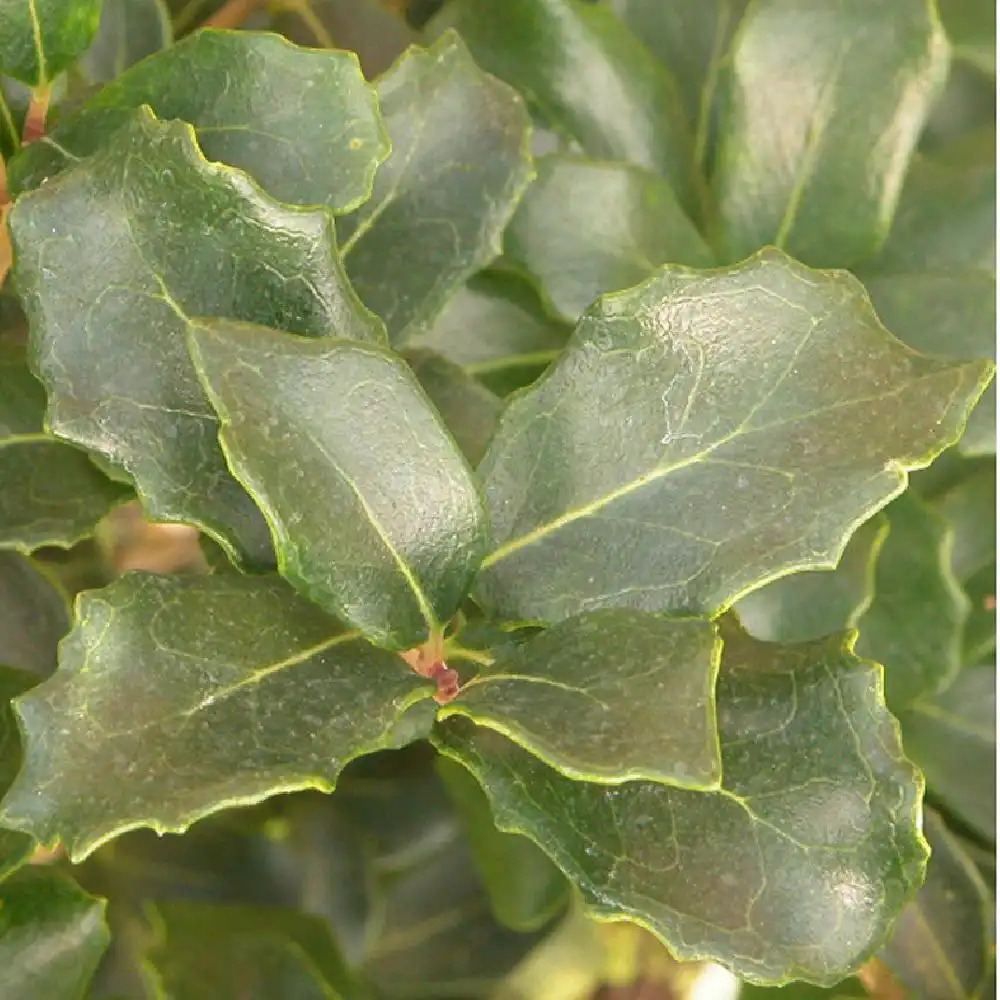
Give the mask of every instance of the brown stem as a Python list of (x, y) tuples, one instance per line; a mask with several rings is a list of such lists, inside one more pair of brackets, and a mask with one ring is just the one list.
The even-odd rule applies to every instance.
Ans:
[(45, 133), (45, 123), (51, 97), (52, 89), (51, 84), (42, 84), (33, 90), (30, 102), (25, 116), (22, 137), (22, 144), (27, 145), (43, 137)]
[(233, 29), (239, 27), (255, 9), (263, 5), (266, 0), (228, 0), (220, 8), (203, 23), (203, 27), (221, 29)]

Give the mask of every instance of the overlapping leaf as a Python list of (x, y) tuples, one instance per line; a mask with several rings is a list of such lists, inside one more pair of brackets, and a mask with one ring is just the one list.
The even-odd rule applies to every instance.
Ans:
[(841, 980), (882, 944), (889, 926), (922, 879), (926, 850), (918, 829), (920, 783), (915, 769), (901, 756), (894, 722), (882, 703), (880, 671), (845, 652), (840, 639), (783, 648), (759, 643), (728, 629), (717, 693), (724, 783), (718, 792), (697, 792), (639, 780), (612, 787), (567, 779), (515, 745), (464, 720), (450, 719), (436, 730), (435, 741), (444, 752), (469, 768), (486, 790), (499, 828), (531, 837), (580, 888), (588, 906), (599, 919), (637, 921), (657, 933), (679, 958), (715, 958), (744, 978), (768, 983), (794, 977), (829, 985)]
[(150, 513), (158, 519), (194, 522), (215, 536), (231, 553), (258, 564), (272, 559), (266, 528), (258, 510), (227, 471), (217, 440), (217, 422), (194, 373), (184, 340), (191, 316), (227, 316), (309, 334), (333, 334), (371, 339), (380, 336), (377, 321), (364, 311), (348, 284), (334, 250), (330, 214), (280, 206), (233, 169), (208, 164), (197, 151), (190, 129), (181, 123), (160, 123), (142, 109), (108, 141), (104, 149), (38, 190), (20, 197), (11, 216), (18, 286), (31, 323), (34, 364), (49, 392), (49, 421), (55, 434), (98, 452), (131, 473)]
[(969, 603), (950, 567), (953, 536), (945, 520), (908, 491), (888, 508), (890, 530), (876, 565), (874, 600), (859, 622), (858, 653), (885, 665), (886, 698), (890, 707), (898, 712), (922, 695), (935, 693), (945, 688), (961, 668), (963, 627), (969, 611)]
[(485, 513), (469, 468), (404, 361), (386, 350), (342, 340), (306, 340), (259, 327), (220, 322), (191, 329), (192, 350), (196, 365), (222, 421), (221, 439), (232, 467), (265, 512), (273, 533), (281, 571), (296, 587), (379, 643), (402, 649), (419, 645), (451, 619), (465, 595), (487, 545)]
[(994, 906), (989, 889), (971, 861), (937, 814), (928, 810), (924, 816), (924, 830), (932, 850), (926, 880), (914, 899), (902, 912), (889, 943), (879, 956), (910, 997), (974, 1000), (986, 995), (994, 960)]
[(103, 149), (115, 133), (133, 120), (135, 109), (148, 104), (159, 118), (180, 119), (194, 125), (205, 156), (246, 170), (274, 199), (302, 205), (322, 204), (339, 213), (352, 210), (370, 194), (375, 167), (389, 153), (372, 88), (364, 80), (353, 53), (301, 49), (270, 33), (208, 31), (196, 33), (131, 69), (105, 87), (78, 112), (59, 125), (49, 137), (27, 148), (10, 166), (11, 183), (15, 191), (35, 187), (77, 159)]
[(875, 589), (875, 565), (888, 531), (888, 520), (880, 513), (860, 527), (851, 537), (835, 569), (798, 573), (775, 581), (751, 593), (737, 602), (735, 609), (743, 626), (756, 638), (774, 642), (804, 642), (820, 638), (853, 627), (871, 604)]
[(587, 155), (598, 159), (623, 160), (667, 176), (685, 207), (697, 205), (697, 183), (691, 157), (691, 138), (676, 80), (606, 6), (573, 0), (508, 0), (501, 6), (490, 0), (460, 0), (446, 5), (430, 27), (435, 33), (451, 26), (459, 31), (481, 66), (518, 88), (544, 121), (555, 130), (576, 140)]
[(44, 430), (45, 396), (41, 386), (28, 370), (24, 347), (0, 333), (0, 548), (16, 548), (27, 552), (44, 545), (69, 546), (89, 534), (111, 507), (128, 495), (125, 488), (108, 480), (82, 452), (54, 438)]
[(967, 61), (984, 72), (995, 76), (996, 70), (996, 5), (990, 0), (938, 0), (938, 9), (956, 57)]
[(503, 619), (555, 621), (602, 605), (696, 613), (715, 612), (755, 585), (796, 570), (834, 565), (853, 528), (902, 489), (905, 469), (919, 467), (957, 438), (968, 410), (991, 374), (989, 362), (947, 362), (919, 356), (888, 335), (873, 316), (859, 285), (847, 275), (811, 271), (772, 249), (730, 270), (701, 272), (669, 267), (636, 289), (603, 298), (585, 314), (566, 351), (537, 384), (511, 401), (481, 466), (496, 546), (477, 581), (478, 600)]
[(78, 62), (77, 69), (89, 82), (105, 84), (119, 77), (135, 63), (166, 48), (174, 40), (169, 12), (163, 0), (102, 0), (100, 22), (94, 41)]
[(502, 406), (501, 400), (461, 367), (448, 359), (424, 349), (409, 349), (402, 352), (420, 384), (438, 412), (468, 461), (474, 466), (481, 460), (495, 428)]
[(543, 310), (537, 295), (526, 280), (511, 272), (495, 270), (479, 273), (456, 291), (432, 325), (408, 341), (414, 348), (431, 349), (457, 364), (502, 396), (534, 380), (565, 346), (572, 328), (550, 318)]
[[(17, 774), (22, 762), (21, 748), (15, 720), (9, 702), (30, 688), (36, 679), (23, 671), (0, 666), (0, 795), (5, 793)], [(0, 880), (5, 877), (26, 859), (33, 846), (32, 839), (25, 833), (3, 829), (0, 824)]]
[(943, 83), (948, 63), (948, 46), (931, 3), (896, 0), (873, 5), (865, 0), (762, 0), (750, 6), (740, 25), (729, 55), (727, 124), (722, 132), (715, 176), (721, 219), (720, 243), (728, 260), (740, 259), (765, 244), (774, 244), (813, 266), (848, 266), (874, 250), (888, 233), (907, 163), (931, 105)]
[[(995, 356), (996, 297), (994, 236), (996, 221), (995, 198), (996, 173), (992, 155), (985, 161), (973, 156), (960, 166), (922, 157), (915, 162), (907, 178), (892, 231), (882, 252), (859, 271), (880, 316), (889, 329), (912, 347), (926, 353), (959, 358)], [(992, 386), (972, 415), (960, 446), (971, 455), (996, 452), (995, 390)], [(951, 151), (948, 146), (941, 155), (946, 157)]]
[(58, 870), (46, 867), (27, 867), (0, 885), (0, 995), (13, 998), (44, 998), (48, 1000), (81, 1000), (108, 945), (110, 934), (104, 918), (106, 903), (83, 892), (69, 876)]
[(640, 778), (701, 789), (718, 787), (721, 774), (714, 695), (721, 646), (713, 626), (701, 620), (677, 620), (621, 609), (607, 609), (567, 620), (514, 647), (502, 651), (491, 666), (464, 685), (458, 698), (440, 709), (439, 717), (459, 714), (512, 739), (565, 775), (583, 780), (614, 783)]
[(102, 0), (0, 0), (0, 73), (10, 76), (32, 87), (47, 87), (82, 54), (91, 42), (97, 30)]
[(28, 832), (44, 844), (59, 839), (77, 861), (113, 835), (138, 826), (175, 831), (220, 808), (259, 800), (276, 792), (308, 787), (331, 788), (345, 762), (364, 753), (412, 740), (429, 723), (433, 703), (406, 711), (428, 697), (428, 687), (396, 657), (340, 630), (327, 616), (275, 578), (232, 575), (164, 577), (131, 574), (78, 600), (78, 623), (63, 644), (58, 672), (15, 704), (26, 735), (25, 764), (0, 809), (0, 824)]
[(379, 102), (392, 145), (392, 154), (377, 172), (373, 195), (357, 212), (338, 223), (348, 272), (363, 301), (386, 322), (392, 341), (402, 342), (432, 321), (454, 289), (499, 254), (501, 236), (531, 175), (528, 116), (516, 92), (479, 70), (460, 39), (449, 32), (426, 51), (412, 47), (378, 83)]
[(552, 155), (538, 161), (538, 176), (526, 194), (505, 236), (506, 255), (537, 281), (555, 314), (574, 322), (599, 295), (638, 284), (666, 262), (705, 267), (713, 262), (711, 253), (678, 202), (670, 186), (662, 177), (633, 166)]
[(243, 1000), (248, 997), (278, 997), (296, 1000), (354, 1000), (355, 987), (328, 928), (321, 919), (297, 912), (268, 907), (254, 908), (223, 907), (185, 901), (160, 902), (155, 910), (161, 937), (150, 959), (168, 995), (193, 1000)]
[(69, 628), (69, 609), (67, 599), (37, 565), (18, 553), (0, 552), (0, 663), (43, 677), (55, 670), (58, 643)]
[(900, 715), (906, 753), (925, 773), (929, 789), (938, 801), (979, 833), (994, 841), (996, 836), (996, 673), (994, 665), (970, 667), (960, 673), (953, 684), (942, 693), (920, 699)]

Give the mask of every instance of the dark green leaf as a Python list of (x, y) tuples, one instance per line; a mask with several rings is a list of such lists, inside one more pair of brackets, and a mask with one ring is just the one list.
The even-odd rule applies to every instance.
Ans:
[(570, 333), (570, 328), (548, 317), (543, 310), (537, 294), (525, 279), (511, 272), (487, 271), (476, 275), (465, 285), (458, 289), (429, 328), (408, 340), (412, 346), (432, 350), (461, 366), (502, 396), (532, 381), (564, 348)]
[(206, 157), (244, 169), (273, 197), (281, 201), (305, 205), (323, 204), (336, 212), (351, 211), (370, 194), (375, 167), (387, 155), (388, 146), (372, 88), (364, 82), (353, 53), (299, 49), (276, 35), (252, 32), (202, 31), (134, 67), (105, 88), (47, 138), (27, 148), (10, 167), (13, 190), (35, 187), (75, 160), (103, 149), (119, 129), (130, 126), (136, 108), (148, 104), (159, 118), (192, 122)]
[(223, 322), (191, 328), (192, 356), (222, 422), (221, 439), (232, 469), (261, 506), (271, 526), (281, 571), (297, 588), (380, 644), (403, 649), (419, 645), (455, 615), (488, 544), (486, 516), (471, 472), (404, 360), (385, 350), (348, 341), (308, 340), (257, 327)]
[(501, 400), (455, 363), (430, 351), (422, 349), (413, 349), (402, 352), (404, 357), (465, 456), (472, 465), (477, 465), (484, 453), (495, 428), (502, 405)]
[[(16, 722), (9, 704), (11, 700), (29, 689), (37, 679), (29, 674), (0, 665), (0, 797), (6, 792), (21, 767), (22, 756)], [(33, 840), (23, 833), (0, 828), (0, 880), (21, 865), (33, 848)], [(3, 951), (3, 939), (0, 933), (0, 956)], [(3, 928), (3, 914), (0, 912), (0, 928)], [(0, 984), (4, 974), (0, 967)]]
[(989, 665), (969, 668), (961, 672), (953, 684), (941, 694), (921, 699), (900, 715), (904, 741), (907, 755), (924, 770), (930, 790), (942, 804), (978, 832), (995, 841), (996, 833), (996, 669)]
[(962, 478), (934, 499), (933, 504), (953, 529), (954, 539), (951, 551), (951, 568), (960, 580), (965, 581), (995, 560), (997, 545), (997, 487), (995, 462), (988, 458), (964, 464)]
[(77, 625), (62, 645), (59, 671), (15, 704), (26, 734), (25, 765), (0, 809), (0, 823), (32, 833), (42, 844), (60, 840), (78, 861), (111, 837), (137, 826), (176, 832), (219, 808), (258, 801), (277, 792), (309, 787), (330, 789), (347, 760), (382, 747), (400, 745), (420, 734), (433, 712), (429, 701), (404, 718), (408, 708), (427, 698), (431, 689), (397, 658), (341, 630), (327, 616), (276, 579), (233, 575), (164, 577), (129, 574), (105, 589), (80, 596)]
[(890, 708), (897, 713), (919, 697), (942, 690), (954, 677), (962, 666), (962, 634), (970, 605), (951, 569), (952, 531), (944, 519), (909, 491), (894, 502), (888, 510), (890, 530), (876, 565), (874, 601), (857, 623), (860, 633), (857, 645), (858, 654), (884, 664), (886, 696)]
[(481, 788), (465, 768), (445, 757), (439, 755), (437, 769), (454, 802), (469, 842), (474, 862), (489, 896), (497, 921), (516, 931), (528, 932), (540, 929), (566, 907), (568, 900), (568, 885), (564, 876), (548, 857), (528, 838), (499, 831), (494, 824), (488, 802)]
[(728, 630), (717, 692), (724, 780), (719, 792), (698, 792), (638, 781), (610, 787), (567, 779), (515, 745), (458, 718), (435, 730), (440, 749), (469, 768), (486, 790), (499, 828), (531, 837), (580, 888), (588, 907), (600, 920), (634, 920), (660, 936), (679, 959), (716, 959), (744, 978), (768, 983), (798, 977), (822, 984), (837, 983), (882, 944), (891, 922), (922, 879), (926, 850), (918, 831), (919, 785), (915, 769), (900, 755), (894, 721), (883, 706), (879, 669), (847, 653), (840, 639), (784, 648), (763, 644)]
[(91, 42), (97, 30), (102, 0), (0, 0), (0, 72), (15, 78), (32, 87), (46, 87), (84, 52)]
[(992, 75), (996, 74), (996, 5), (994, 0), (938, 0), (937, 6), (954, 54), (957, 58), (965, 60), (984, 72)]
[(660, 0), (612, 0), (612, 6), (625, 22), (677, 78), (684, 101), (687, 117), (694, 127), (694, 160), (699, 169), (704, 167), (716, 126), (714, 119), (718, 111), (717, 96), (723, 66), (731, 44), (733, 34), (747, 4), (747, 0), (687, 0), (671, 3)]
[(677, 201), (669, 184), (661, 177), (630, 165), (589, 161), (560, 156), (548, 156), (538, 162), (538, 177), (528, 190), (505, 236), (506, 255), (538, 282), (554, 313), (573, 322), (599, 295), (638, 284), (666, 262), (708, 267), (713, 262), (711, 253)]
[(0, 548), (16, 548), (26, 552), (45, 545), (69, 546), (90, 534), (96, 524), (114, 504), (123, 500), (128, 493), (123, 487), (108, 480), (88, 459), (87, 455), (55, 439), (44, 430), (45, 396), (43, 388), (27, 368), (24, 348), (5, 336), (0, 341)]
[(874, 595), (876, 562), (888, 532), (888, 522), (884, 515), (877, 515), (859, 528), (851, 537), (835, 569), (794, 574), (775, 581), (741, 599), (735, 609), (744, 627), (758, 639), (775, 642), (803, 642), (821, 638), (853, 627), (869, 606)]
[(890, 0), (874, 5), (866, 0), (757, 0), (744, 16), (730, 52), (728, 120), (722, 133), (715, 179), (721, 212), (721, 241), (728, 259), (740, 259), (765, 244), (773, 244), (814, 266), (850, 265), (877, 248), (889, 231), (908, 159), (947, 70), (949, 48), (931, 4), (909, 0)]
[(482, 67), (519, 89), (547, 125), (576, 140), (587, 155), (597, 159), (622, 160), (666, 175), (684, 206), (690, 210), (698, 203), (696, 179), (691, 152), (691, 136), (676, 80), (606, 6), (576, 0), (506, 0), (502, 5), (490, 0), (453, 0), (429, 27), (436, 33), (450, 26), (457, 29)]
[(196, 902), (174, 901), (156, 904), (156, 914), (162, 937), (149, 957), (169, 996), (192, 1000), (352, 1000), (359, 995), (326, 924), (321, 919), (294, 911), (269, 908), (258, 909), (216, 906)]
[(217, 421), (195, 375), (183, 338), (192, 316), (226, 316), (306, 333), (378, 338), (375, 318), (364, 312), (348, 284), (334, 250), (332, 223), (329, 213), (279, 206), (236, 170), (207, 163), (199, 154), (189, 127), (181, 123), (160, 123), (143, 109), (113, 136), (103, 151), (17, 201), (10, 221), (17, 259), (15, 274), (31, 322), (35, 365), (49, 391), (49, 421), (56, 434), (96, 451), (129, 471), (153, 518), (193, 522), (212, 534), (234, 558), (243, 552), (252, 563), (267, 563), (272, 557), (266, 526), (258, 510), (228, 472), (216, 436)]
[(57, 644), (69, 628), (69, 609), (66, 597), (38, 565), (17, 553), (0, 552), (0, 662), (38, 676), (47, 676), (56, 668)]
[(48, 867), (27, 867), (0, 885), (0, 996), (42, 1000), (81, 1000), (109, 941), (109, 932), (104, 919), (105, 901), (88, 896), (63, 872)]
[(927, 810), (924, 815), (924, 831), (932, 850), (926, 880), (914, 899), (902, 912), (889, 943), (879, 956), (913, 1000), (977, 1000), (985, 994), (993, 964), (994, 936), (993, 903), (989, 890), (972, 862), (935, 813)]
[(481, 467), (497, 547), (487, 558), (477, 584), (478, 599), (503, 619), (554, 621), (604, 605), (680, 613), (715, 612), (755, 586), (793, 571), (835, 565), (853, 528), (903, 489), (904, 469), (922, 466), (957, 438), (968, 410), (992, 371), (989, 362), (952, 363), (921, 357), (887, 335), (872, 313), (860, 285), (847, 274), (814, 272), (771, 249), (724, 272), (668, 268), (636, 289), (603, 298), (585, 314), (567, 350), (536, 385), (511, 400)]
[(169, 46), (173, 37), (170, 16), (162, 0), (102, 0), (100, 23), (94, 42), (79, 61), (78, 68), (89, 83), (105, 84), (120, 76), (130, 67), (141, 60)]
[(699, 620), (678, 620), (622, 609), (606, 609), (564, 621), (520, 645), (501, 651), (493, 665), (463, 686), (459, 697), (439, 710), (440, 719), (457, 713), (507, 736), (567, 776), (588, 781), (619, 783), (639, 778), (702, 789), (718, 788), (721, 776), (714, 695), (721, 645), (713, 625)]
[(501, 236), (531, 176), (528, 117), (516, 92), (480, 71), (459, 39), (449, 33), (428, 49), (411, 48), (378, 83), (378, 98), (392, 145), (392, 154), (377, 172), (372, 199), (338, 225), (349, 276), (364, 302), (385, 321), (392, 341), (402, 342), (432, 321), (453, 291), (500, 252)]

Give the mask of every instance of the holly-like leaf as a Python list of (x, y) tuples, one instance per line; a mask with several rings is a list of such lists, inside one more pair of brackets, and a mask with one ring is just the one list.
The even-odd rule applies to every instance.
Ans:
[(376, 166), (389, 153), (373, 89), (364, 81), (353, 53), (302, 49), (273, 34), (206, 30), (195, 34), (134, 67), (107, 86), (43, 140), (30, 146), (11, 164), (10, 175), (14, 191), (35, 187), (75, 160), (102, 150), (119, 130), (133, 122), (135, 109), (148, 104), (160, 119), (180, 119), (193, 124), (206, 157), (246, 170), (276, 200), (303, 205), (325, 205), (335, 212), (349, 212), (369, 196)]
[(121, 484), (113, 483), (97, 469), (84, 453), (54, 438), (44, 430), (45, 396), (42, 387), (28, 369), (23, 347), (4, 335), (0, 340), (0, 548), (15, 548), (27, 552), (44, 545), (69, 546), (90, 534), (111, 507), (125, 498), (128, 492)]
[(538, 177), (528, 190), (505, 236), (505, 250), (510, 259), (537, 281), (555, 314), (574, 322), (599, 295), (638, 284), (666, 262), (708, 267), (713, 262), (711, 253), (678, 202), (670, 186), (662, 177), (631, 165), (591, 161), (551, 155), (538, 161)]
[(150, 960), (169, 996), (195, 1000), (244, 1000), (248, 998), (287, 998), (293, 1000), (351, 1000), (357, 995), (353, 979), (341, 957), (327, 925), (320, 918), (290, 910), (221, 906), (185, 901), (158, 902), (155, 911), (160, 934)]
[(273, 557), (261, 514), (228, 472), (217, 439), (217, 422), (193, 370), (184, 338), (192, 316), (226, 316), (306, 333), (378, 339), (378, 326), (353, 295), (335, 253), (330, 213), (279, 206), (236, 170), (207, 163), (198, 151), (190, 128), (182, 123), (161, 123), (142, 109), (110, 139), (102, 151), (35, 191), (19, 197), (11, 217), (18, 287), (30, 319), (35, 367), (49, 392), (49, 422), (55, 434), (94, 450), (130, 473), (151, 517), (196, 523), (223, 544), (231, 556), (266, 565)]
[(501, 6), (490, 0), (456, 0), (445, 7), (428, 28), (435, 33), (449, 27), (457, 29), (480, 65), (519, 89), (545, 124), (578, 142), (588, 157), (629, 162), (667, 176), (681, 201), (690, 210), (697, 202), (697, 184), (691, 154), (691, 136), (677, 82), (670, 73), (606, 6), (573, 0), (506, 0)]
[(432, 350), (457, 364), (502, 396), (534, 380), (565, 346), (572, 328), (547, 316), (535, 291), (527, 281), (513, 272), (494, 270), (479, 273), (457, 290), (430, 327), (408, 341), (413, 347)]
[(936, 800), (974, 829), (993, 841), (996, 836), (996, 672), (993, 665), (968, 668), (962, 671), (951, 686), (942, 693), (924, 698), (911, 705), (900, 717), (906, 754), (925, 771), (928, 786)]
[(996, 6), (993, 0), (938, 0), (937, 6), (955, 56), (968, 62), (985, 73), (996, 75)]
[[(9, 704), (12, 699), (26, 691), (34, 684), (37, 678), (22, 671), (0, 666), (0, 797), (6, 792), (20, 769), (22, 761), (20, 741), (14, 716)], [(32, 838), (22, 832), (7, 830), (0, 827), (0, 880), (20, 866), (30, 853), (33, 846)], [(2, 938), (0, 934), (0, 954), (3, 949)], [(0, 913), (0, 929), (3, 925), (3, 917)], [(2, 982), (2, 969), (0, 969), (0, 982)]]
[(0, 71), (32, 87), (47, 87), (88, 48), (97, 30), (102, 0), (0, 0)]
[(20, 554), (0, 551), (0, 663), (40, 676), (47, 676), (55, 669), (58, 643), (69, 628), (69, 610), (66, 598), (38, 566)]
[(874, 600), (859, 621), (858, 654), (884, 664), (886, 696), (889, 707), (898, 712), (920, 696), (942, 690), (955, 676), (962, 666), (962, 635), (970, 604), (950, 568), (953, 535), (946, 521), (909, 491), (894, 502), (888, 510), (890, 530), (876, 565)]
[(461, 40), (449, 32), (428, 49), (411, 48), (377, 84), (379, 102), (392, 145), (392, 153), (377, 172), (372, 196), (356, 213), (341, 220), (337, 228), (343, 241), (342, 253), (352, 282), (365, 303), (386, 322), (392, 341), (402, 342), (433, 320), (453, 291), (500, 253), (500, 238), (531, 176), (528, 116), (517, 93), (478, 69)]
[(913, 900), (902, 912), (889, 943), (879, 956), (910, 997), (976, 1000), (985, 995), (994, 963), (994, 907), (990, 892), (974, 865), (937, 814), (929, 810), (924, 813), (923, 828), (932, 850), (925, 881)]
[(874, 6), (864, 0), (761, 0), (748, 7), (730, 51), (727, 125), (722, 131), (715, 175), (721, 218), (721, 243), (728, 259), (740, 259), (765, 244), (773, 244), (815, 267), (851, 264), (875, 250), (888, 234), (907, 163), (932, 103), (944, 81), (948, 63), (948, 45), (931, 3), (891, 0)]
[(479, 785), (465, 768), (446, 757), (438, 756), (437, 770), (453, 801), (468, 839), (476, 867), (489, 894), (494, 914), (501, 923), (516, 931), (529, 932), (541, 929), (566, 907), (568, 900), (568, 884), (562, 873), (542, 851), (528, 838), (499, 831), (493, 821), (488, 801)]
[(495, 428), (502, 406), (501, 400), (458, 365), (433, 352), (421, 349), (409, 349), (402, 352), (424, 391), (432, 402), (466, 458), (474, 466), (481, 460)]
[(459, 697), (438, 711), (441, 719), (456, 713), (506, 735), (567, 776), (588, 781), (618, 783), (639, 778), (693, 788), (718, 788), (721, 775), (714, 695), (721, 645), (713, 625), (702, 620), (676, 620), (623, 609), (606, 609), (564, 621), (521, 644), (501, 651), (492, 665), (463, 686)]
[(599, 300), (584, 316), (565, 352), (533, 387), (511, 400), (481, 466), (496, 547), (486, 558), (477, 585), (478, 600), (503, 619), (554, 621), (605, 605), (681, 613), (714, 613), (751, 588), (793, 571), (835, 565), (853, 529), (904, 488), (905, 469), (923, 466), (955, 439), (992, 370), (988, 362), (950, 362), (921, 357), (888, 335), (876, 320), (858, 283), (846, 273), (813, 272), (775, 250), (765, 250), (740, 266), (708, 273), (670, 267), (637, 288)]
[(723, 65), (731, 44), (733, 34), (747, 5), (747, 0), (699, 0), (693, 3), (664, 3), (660, 0), (612, 0), (612, 6), (622, 19), (677, 78), (689, 122), (693, 123), (695, 164), (700, 168), (704, 167), (715, 128), (716, 97), (719, 90)]
[(128, 574), (107, 588), (78, 598), (78, 623), (63, 643), (58, 673), (14, 703), (26, 736), (24, 766), (0, 809), (0, 824), (29, 832), (41, 843), (63, 842), (74, 861), (84, 858), (101, 843), (126, 830), (144, 825), (160, 831), (178, 831), (219, 808), (255, 802), (278, 792), (310, 787), (330, 790), (346, 761), (375, 749), (409, 742), (429, 723), (433, 702), (405, 714), (433, 690), (396, 657), (342, 630), (323, 613), (275, 578), (232, 575), (164, 577)]
[(44, 998), (48, 1000), (81, 1000), (111, 939), (104, 917), (106, 902), (88, 895), (65, 873), (50, 867), (26, 867), (0, 885), (0, 995), (13, 998)]
[[(92, 44), (79, 60), (77, 69), (91, 84), (105, 84), (119, 77), (129, 68), (141, 60), (170, 46), (173, 38), (170, 14), (163, 0), (102, 0), (100, 21), (97, 33)], [(107, 138), (101, 133), (100, 139)]]
[(578, 886), (591, 913), (601, 920), (634, 920), (659, 935), (679, 960), (713, 958), (751, 981), (773, 982), (795, 977), (830, 985), (842, 979), (883, 943), (890, 924), (921, 880), (927, 853), (918, 826), (920, 779), (900, 753), (895, 724), (882, 702), (880, 669), (849, 654), (839, 638), (800, 646), (771, 646), (727, 629), (717, 695), (724, 783), (718, 792), (698, 792), (638, 780), (613, 787), (568, 779), (514, 744), (458, 718), (446, 721), (434, 731), (440, 749), (469, 768), (488, 794), (498, 828), (532, 838)]
[(221, 440), (232, 468), (265, 513), (272, 530), (280, 571), (301, 591), (381, 644), (397, 648), (417, 647), (455, 614), (487, 547), (487, 519), (470, 470), (403, 359), (383, 349), (347, 341), (308, 340), (257, 327), (219, 322), (191, 330), (192, 355), (222, 423)]
[[(994, 237), (996, 220), (995, 199), (996, 172), (992, 156), (987, 160), (971, 158), (960, 167), (924, 157), (917, 158), (907, 178), (893, 228), (882, 252), (859, 271), (883, 323), (906, 343), (925, 353), (958, 358), (995, 357), (996, 298)], [(991, 386), (972, 415), (959, 447), (970, 455), (996, 452), (995, 414), (996, 404), (995, 388)]]
[(870, 605), (874, 595), (876, 562), (888, 532), (888, 520), (880, 514), (865, 523), (852, 535), (835, 569), (798, 573), (775, 581), (741, 599), (735, 607), (741, 623), (752, 635), (761, 640), (790, 643), (810, 641), (852, 628)]

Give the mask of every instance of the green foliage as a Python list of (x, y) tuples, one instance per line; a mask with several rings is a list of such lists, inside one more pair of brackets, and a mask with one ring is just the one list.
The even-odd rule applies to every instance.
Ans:
[[(256, 6), (195, 0), (0, 0), (0, 996), (48, 999), (590, 1000), (601, 986), (664, 982), (681, 997), (709, 959), (738, 976), (748, 997), (979, 999), (993, 983), (995, 820), (994, 128), (977, 103), (995, 75), (991, 5), (975, 0), (504, 0), (371, 4), (294, 0)], [(123, 504), (132, 498), (169, 543), (123, 556)], [(190, 30), (208, 16), (217, 24), (274, 30)]]

